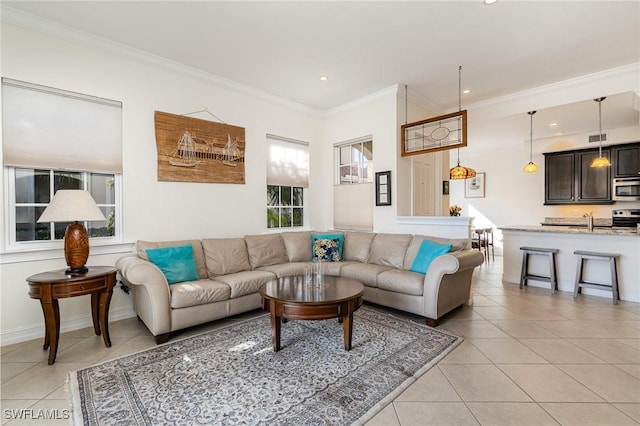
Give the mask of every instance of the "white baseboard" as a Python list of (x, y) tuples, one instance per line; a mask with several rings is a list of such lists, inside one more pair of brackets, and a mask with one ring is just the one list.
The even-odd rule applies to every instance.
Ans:
[[(12, 329), (0, 332), (0, 346), (5, 346), (40, 338), (44, 338), (45, 332), (43, 324), (38, 326), (22, 327)], [(64, 321), (60, 325), (60, 333), (76, 330), (88, 327), (93, 327), (92, 316), (87, 317)], [(136, 315), (131, 306), (123, 309), (109, 311), (109, 320), (110, 322), (133, 317)]]

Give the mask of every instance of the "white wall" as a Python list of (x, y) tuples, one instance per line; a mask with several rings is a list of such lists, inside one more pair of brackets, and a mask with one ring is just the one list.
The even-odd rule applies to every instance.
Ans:
[[(65, 40), (2, 22), (2, 76), (121, 101), (123, 105), (123, 195), (124, 242), (133, 242), (138, 239), (163, 240), (220, 236), (237, 236), (266, 232), (266, 211), (261, 206), (266, 206), (265, 134), (270, 133), (310, 142), (310, 186), (306, 223), (309, 228), (322, 229), (326, 222), (322, 200), (313, 189), (321, 185), (325, 171), (318, 133), (322, 120), (320, 114), (242, 87), (232, 87), (199, 72), (127, 51), (97, 47), (90, 41)], [(228, 123), (244, 127), (246, 132), (245, 185), (223, 184), (158, 182), (156, 148), (153, 117), (155, 110), (179, 114), (200, 110), (206, 108)], [(34, 273), (65, 267), (62, 252), (58, 251), (17, 263), (16, 257), (4, 254), (0, 262), (2, 345), (39, 336), (44, 334), (42, 311), (37, 301), (29, 299), (25, 279)], [(60, 301), (62, 330), (90, 324), (89, 300), (88, 296)], [(110, 316), (112, 320), (132, 315), (130, 297), (115, 289)], [(88, 263), (113, 265), (122, 252), (96, 255), (100, 250), (93, 249)], [(214, 120), (206, 113), (197, 118)], [(3, 183), (2, 202), (5, 197)]]

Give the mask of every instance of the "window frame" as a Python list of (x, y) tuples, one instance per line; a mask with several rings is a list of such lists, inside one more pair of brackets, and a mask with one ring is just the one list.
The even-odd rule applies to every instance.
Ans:
[[(97, 171), (39, 168), (5, 166), (4, 171), (5, 192), (6, 196), (4, 206), (5, 218), (4, 223), (5, 237), (3, 243), (3, 253), (38, 251), (43, 250), (62, 249), (64, 245), (64, 239), (54, 239), (56, 234), (52, 233), (53, 239), (43, 240), (16, 241), (16, 207), (22, 204), (33, 204), (31, 203), (16, 203), (16, 169), (28, 169), (47, 170), (51, 172), (81, 173), (83, 189), (90, 190), (88, 177), (93, 174), (100, 175), (114, 175), (114, 204), (108, 204), (98, 203), (98, 207), (113, 206), (115, 217), (114, 223), (115, 231), (114, 236), (96, 237), (90, 237), (91, 246), (103, 246), (123, 243), (122, 204), (122, 174)], [(53, 182), (49, 191), (53, 192)]]
[[(373, 137), (371, 135), (359, 138), (334, 144), (334, 169), (335, 177), (334, 181), (335, 185), (345, 185), (367, 183), (374, 183)], [(341, 169), (348, 166), (351, 170), (350, 176), (357, 176), (357, 179), (343, 180), (341, 174)], [(346, 163), (342, 164), (342, 153), (345, 148), (349, 148), (350, 161)], [(365, 144), (370, 144), (371, 148), (371, 160), (364, 157), (364, 148)], [(355, 149), (364, 159), (354, 159), (352, 155)], [(362, 169), (367, 171), (367, 177), (360, 176)], [(358, 170), (357, 174), (353, 174), (354, 166)], [(354, 147), (359, 145), (360, 149)]]
[[(267, 184), (266, 188), (267, 192), (267, 222), (266, 224), (267, 230), (292, 229), (299, 229), (305, 227), (305, 220), (306, 216), (305, 211), (306, 210), (305, 203), (307, 196), (307, 188), (290, 185), (273, 185)], [(284, 208), (292, 208), (291, 223), (289, 226), (283, 226), (281, 221), (282, 215), (280, 214), (277, 216), (279, 217), (278, 226), (270, 226), (269, 219), (269, 210), (275, 208), (281, 209)], [(269, 204), (269, 187), (278, 187), (278, 200), (279, 204), (275, 205)], [(282, 203), (282, 187), (286, 187), (291, 189), (291, 204), (287, 205)], [(302, 221), (300, 225), (293, 225), (293, 209), (299, 209), (302, 214)], [(298, 206), (294, 204), (295, 198), (293, 193), (296, 188), (301, 190), (302, 194), (302, 204)]]

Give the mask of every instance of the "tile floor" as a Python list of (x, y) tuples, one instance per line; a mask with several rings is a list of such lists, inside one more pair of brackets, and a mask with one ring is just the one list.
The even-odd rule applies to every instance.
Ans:
[[(465, 341), (370, 421), (367, 426), (386, 425), (596, 425), (600, 426), (640, 424), (640, 304), (627, 302), (614, 306), (610, 299), (582, 296), (574, 300), (571, 294), (562, 292), (552, 296), (548, 290), (531, 287), (521, 292), (517, 285), (501, 283), (502, 257), (496, 257), (495, 261), (480, 266), (474, 275), (473, 294), (474, 304), (456, 312), (439, 327), (464, 336)], [(105, 348), (100, 337), (89, 328), (62, 334), (56, 363), (51, 367), (46, 364), (48, 351), (43, 351), (41, 339), (1, 348), (1, 392), (2, 424), (18, 425), (27, 424), (68, 424), (68, 420), (20, 420), (11, 417), (12, 409), (46, 409), (64, 418), (67, 407), (64, 382), (67, 372), (154, 346), (154, 340), (136, 318), (111, 322), (110, 331), (113, 347)], [(228, 319), (181, 333), (181, 337), (223, 325), (235, 319)]]

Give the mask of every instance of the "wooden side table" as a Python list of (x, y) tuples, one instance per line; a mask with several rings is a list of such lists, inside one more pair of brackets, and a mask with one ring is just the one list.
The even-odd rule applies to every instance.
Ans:
[(96, 336), (102, 334), (104, 342), (107, 347), (111, 346), (108, 328), (108, 318), (109, 306), (116, 279), (116, 268), (108, 266), (89, 267), (89, 271), (85, 274), (75, 275), (67, 275), (64, 270), (51, 271), (33, 275), (26, 279), (29, 285), (29, 296), (33, 299), (39, 299), (41, 304), (45, 320), (45, 336), (43, 350), (49, 349), (48, 365), (52, 365), (55, 361), (59, 339), (60, 317), (58, 299), (86, 295), (91, 295), (91, 309), (94, 328)]

